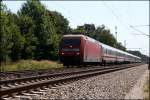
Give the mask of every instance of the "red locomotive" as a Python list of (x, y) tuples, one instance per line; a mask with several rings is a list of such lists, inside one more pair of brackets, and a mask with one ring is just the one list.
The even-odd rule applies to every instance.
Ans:
[(64, 35), (61, 41), (59, 51), (60, 61), (65, 65), (73, 65), (90, 64), (98, 64), (115, 63), (128, 63), (141, 62), (141, 58), (128, 53), (115, 48), (111, 47), (93, 39), (87, 36), (83, 35)]

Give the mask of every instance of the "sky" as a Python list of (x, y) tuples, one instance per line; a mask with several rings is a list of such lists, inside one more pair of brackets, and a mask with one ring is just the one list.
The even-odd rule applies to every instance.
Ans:
[[(140, 52), (146, 55), (149, 55), (149, 37), (145, 35), (140, 35), (143, 33), (149, 35), (149, 1), (41, 1), (41, 3), (45, 5), (45, 7), (51, 11), (56, 11), (61, 13), (64, 17), (68, 19), (69, 23), (70, 24), (68, 25), (75, 29), (78, 25), (82, 25), (86, 23), (89, 24), (93, 24), (97, 27), (103, 24), (107, 27), (106, 28), (110, 30), (112, 34), (116, 37), (115, 30), (115, 26), (117, 26), (117, 41), (122, 43), (125, 47), (125, 43), (126, 45), (127, 50), (140, 50)], [(27, 1), (3, 1), (4, 4), (6, 4), (7, 8), (11, 10), (13, 13), (17, 13), (17, 11), (21, 9), (22, 4), (26, 2)]]

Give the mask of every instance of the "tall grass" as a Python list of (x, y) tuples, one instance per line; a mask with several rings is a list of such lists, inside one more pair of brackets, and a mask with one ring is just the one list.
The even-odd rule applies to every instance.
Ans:
[(150, 83), (149, 85), (150, 81), (149, 83), (149, 77), (147, 77), (147, 80), (144, 85), (144, 98), (145, 100), (149, 100), (150, 99), (149, 97), (150, 87)]
[(30, 70), (47, 69), (52, 68), (62, 68), (63, 66), (64, 65), (60, 64), (57, 62), (45, 60), (40, 61), (32, 60), (21, 60), (15, 63), (11, 63), (6, 65), (1, 65), (1, 72), (14, 71)]

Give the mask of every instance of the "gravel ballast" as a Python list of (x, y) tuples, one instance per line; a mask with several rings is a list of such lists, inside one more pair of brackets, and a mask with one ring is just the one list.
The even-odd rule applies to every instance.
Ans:
[(147, 69), (147, 65), (141, 65), (139, 66), (122, 70), (114, 72), (101, 75), (95, 76), (90, 78), (79, 80), (75, 82), (65, 85), (56, 87), (48, 90), (44, 95), (40, 95), (41, 98), (56, 99), (124, 99), (125, 96), (136, 83), (138, 80)]
[(145, 82), (147, 81), (147, 77), (149, 80), (149, 70), (145, 71), (145, 72), (142, 76), (141, 78), (140, 76), (140, 78), (136, 84), (135, 86), (134, 84), (134, 86), (130, 91), (125, 97), (125, 99), (145, 99), (144, 88)]

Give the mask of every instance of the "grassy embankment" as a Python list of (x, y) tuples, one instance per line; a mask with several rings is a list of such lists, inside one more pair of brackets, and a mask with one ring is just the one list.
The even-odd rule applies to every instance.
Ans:
[(40, 61), (32, 60), (21, 60), (19, 61), (14, 63), (10, 63), (6, 65), (1, 65), (1, 72), (14, 71), (30, 70), (47, 69), (52, 68), (62, 68), (63, 66), (64, 65), (60, 64), (57, 62), (45, 60)]
[(147, 78), (143, 88), (144, 88), (144, 98), (145, 100), (149, 100), (150, 98), (149, 99), (150, 86), (149, 81), (149, 77), (147, 75), (146, 79)]

